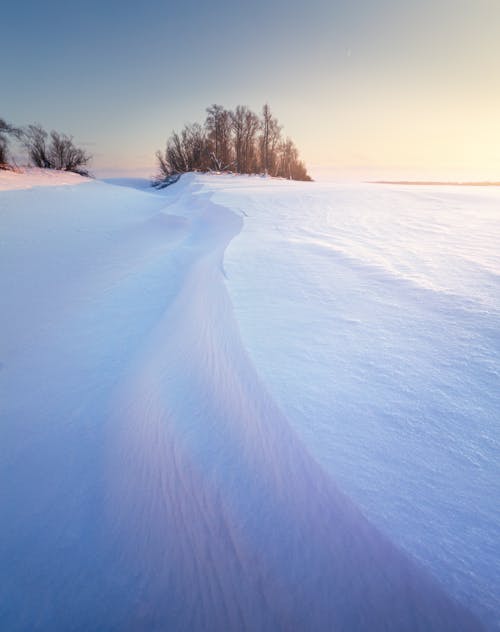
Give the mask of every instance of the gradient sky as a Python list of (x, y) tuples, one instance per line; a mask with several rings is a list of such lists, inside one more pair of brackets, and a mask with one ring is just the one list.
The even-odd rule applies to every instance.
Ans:
[(21, 3), (9, 2), (2, 7), (2, 60), (0, 88), (0, 116), (16, 124), (35, 122), (72, 134), (94, 154), (93, 168), (97, 172), (136, 170), (153, 174), (155, 150), (163, 147), (168, 134), (187, 122), (204, 120), (204, 108), (215, 101), (231, 108), (240, 102), (257, 110), (267, 100), (310, 167), (412, 170), (417, 176), (432, 173), (469, 178), (500, 178), (500, 0), (255, 0), (245, 3), (230, 1), (195, 2), (88, 0), (82, 3), (29, 0)]

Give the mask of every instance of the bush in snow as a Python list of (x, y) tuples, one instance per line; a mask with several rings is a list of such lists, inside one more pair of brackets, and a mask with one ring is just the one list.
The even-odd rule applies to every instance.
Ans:
[(24, 130), (23, 139), (24, 145), (28, 152), (30, 159), (34, 166), (44, 168), (55, 169), (74, 172), (83, 175), (88, 175), (87, 166), (91, 160), (91, 156), (82, 149), (75, 145), (72, 137), (53, 131), (48, 134), (39, 124), (30, 125)]

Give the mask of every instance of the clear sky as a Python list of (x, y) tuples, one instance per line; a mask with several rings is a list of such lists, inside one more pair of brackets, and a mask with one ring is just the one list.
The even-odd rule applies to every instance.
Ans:
[(89, 0), (82, 2), (28, 0), (4, 3), (1, 10), (2, 56), (0, 79), (0, 116), (15, 124), (35, 122), (72, 134), (94, 154), (94, 170), (103, 173), (110, 169), (154, 172), (154, 151), (163, 147), (168, 134), (187, 122), (204, 119), (204, 108), (215, 101), (231, 108), (240, 102), (257, 110), (267, 100), (309, 165), (321, 172), (330, 168), (411, 171), (417, 176), (429, 174), (500, 179), (500, 0), (253, 0), (249, 2), (214, 0), (210, 2), (143, 0)]

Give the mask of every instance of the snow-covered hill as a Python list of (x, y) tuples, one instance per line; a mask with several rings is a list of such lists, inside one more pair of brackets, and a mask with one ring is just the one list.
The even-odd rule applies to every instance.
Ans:
[(35, 187), (50, 186), (76, 185), (91, 181), (90, 179), (71, 172), (66, 172), (47, 169), (31, 168), (24, 168), (18, 171), (0, 170), (0, 191), (14, 190), (19, 189), (27, 189)]
[[(488, 482), (491, 500), (498, 491), (489, 449), (496, 436), (485, 426), (499, 404), (493, 392), (479, 388), (499, 368), (484, 337), (473, 365), (482, 369), (479, 385), (460, 352), (442, 357), (452, 322), (462, 347), (486, 332), (497, 312), (483, 286), (454, 302), (455, 293), (427, 303), (404, 254), (396, 271), (383, 268), (400, 246), (387, 247), (390, 219), (371, 220), (365, 204), (382, 214), (391, 200), (401, 236), (415, 228), (399, 213), (409, 195), (386, 188), (333, 188), (258, 179), (190, 175), (161, 193), (96, 182), (0, 192), (1, 394), (0, 459), (0, 628), (8, 630), (253, 630), (478, 629), (479, 623), (445, 593), (453, 593), (492, 621), (492, 599), (487, 589), (489, 561), (472, 559), (478, 538), (463, 533), (463, 516), (479, 515), (476, 527), (484, 538), (495, 536), (479, 487)], [(450, 525), (446, 501), (448, 477), (470, 462), (472, 448), (482, 448), (472, 466), (480, 482), (467, 488), (465, 475), (455, 481), (464, 501), (457, 526)], [(454, 198), (441, 191), (411, 197), (417, 210), (479, 203), (457, 192)], [(454, 374), (475, 397), (453, 426), (442, 406), (460, 392), (448, 381)], [(422, 514), (445, 525), (442, 547), (426, 541), (436, 536), (435, 525), (412, 519), (407, 507), (431, 504)], [(425, 563), (441, 584), (389, 541), (391, 537)], [(479, 200), (488, 222), (494, 222), (495, 199), (485, 194)], [(335, 478), (384, 532), (377, 530), (336, 486)], [(439, 446), (452, 442), (452, 456), (442, 462), (444, 477), (439, 478)], [(443, 369), (430, 374), (431, 388), (420, 379), (440, 357)], [(466, 573), (476, 574), (478, 589), (469, 593)], [(475, 424), (477, 444), (470, 445), (468, 424)], [(410, 333), (401, 326), (401, 310), (412, 325)], [(447, 384), (451, 390), (438, 402), (435, 394)], [(420, 230), (437, 230), (434, 225), (426, 216)], [(488, 230), (476, 237), (487, 251)], [(426, 343), (428, 356), (410, 355)], [(427, 554), (439, 549), (445, 554), (432, 559)], [(487, 280), (498, 288), (494, 269)], [(481, 258), (482, 269), (497, 263)], [(381, 257), (371, 266), (371, 250)], [(449, 249), (455, 238), (447, 227)]]

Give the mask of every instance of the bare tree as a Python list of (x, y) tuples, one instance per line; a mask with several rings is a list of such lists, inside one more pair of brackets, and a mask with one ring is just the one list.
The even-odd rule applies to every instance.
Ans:
[(312, 181), (312, 179), (307, 172), (306, 166), (304, 162), (300, 160), (293, 163), (291, 171), (291, 179), (295, 180), (304, 181)]
[(237, 106), (235, 110), (230, 112), (231, 124), (233, 136), (235, 159), (235, 170), (239, 173), (243, 173), (243, 156), (244, 144), (245, 122), (245, 112), (246, 108), (243, 106)]
[(169, 177), (178, 174), (185, 173), (191, 171), (207, 171), (210, 167), (210, 158), (205, 130), (199, 124), (195, 123), (184, 127), (180, 134), (173, 132), (167, 142), (165, 152), (158, 151), (156, 155), (161, 179), (161, 176)]
[(173, 175), (172, 168), (168, 159), (167, 152), (163, 153), (162, 151), (158, 150), (156, 153), (156, 157), (158, 165), (158, 174), (154, 180), (155, 183), (159, 183)]
[(271, 117), (271, 111), (267, 102), (263, 107), (262, 111), (261, 134), (260, 142), (261, 150), (261, 160), (263, 169), (266, 176), (268, 172), (268, 158), (269, 136), (269, 128)]
[(259, 124), (258, 117), (246, 106), (237, 106), (234, 112), (230, 112), (233, 135), (233, 144), (234, 150), (236, 171), (239, 173), (251, 173), (254, 169), (255, 147), (255, 139)]
[(186, 125), (182, 133), (182, 139), (188, 161), (189, 170), (194, 171), (206, 171), (210, 165), (210, 157), (207, 146), (207, 136), (205, 131), (199, 123)]
[(215, 104), (206, 109), (207, 115), (205, 123), (208, 139), (211, 145), (210, 150), (214, 167), (217, 171), (228, 170), (232, 163), (231, 140), (232, 124), (230, 112), (221, 105)]
[(22, 135), (22, 130), (6, 122), (4, 119), (0, 118), (0, 169), (5, 169), (9, 167), (8, 161), (9, 157), (8, 147), (10, 138), (20, 139)]
[(291, 139), (288, 138), (279, 144), (277, 151), (277, 171), (276, 175), (289, 179), (307, 181), (311, 181), (311, 178), (308, 174), (304, 163), (300, 160), (298, 151), (295, 145)]
[(189, 163), (181, 136), (175, 132), (174, 132), (167, 143), (166, 157), (171, 166), (172, 172), (177, 173), (183, 173), (189, 171)]
[(51, 168), (78, 173), (82, 175), (88, 175), (87, 166), (92, 158), (83, 150), (75, 145), (72, 137), (52, 131), (50, 135), (51, 140), (48, 155)]
[(245, 118), (243, 154), (243, 173), (255, 173), (258, 169), (257, 160), (256, 137), (259, 127), (259, 120), (257, 115), (251, 110), (246, 111)]
[(28, 126), (24, 131), (23, 143), (27, 150), (32, 164), (37, 167), (62, 170), (74, 172), (83, 175), (88, 175), (87, 167), (92, 157), (82, 149), (75, 145), (72, 137), (53, 131), (48, 135), (41, 125), (37, 124), (33, 124)]
[(298, 153), (292, 140), (288, 138), (286, 140), (281, 142), (278, 148), (277, 175), (285, 178), (292, 179), (292, 172), (293, 164), (298, 158)]
[(47, 138), (48, 136), (47, 132), (44, 130), (40, 124), (30, 124), (24, 129), (23, 143), (28, 153), (29, 159), (34, 166), (44, 168), (51, 168), (48, 156)]
[(261, 163), (262, 169), (265, 174), (275, 175), (276, 151), (281, 138), (281, 127), (276, 119), (271, 112), (270, 106), (266, 103), (262, 109), (260, 145)]

